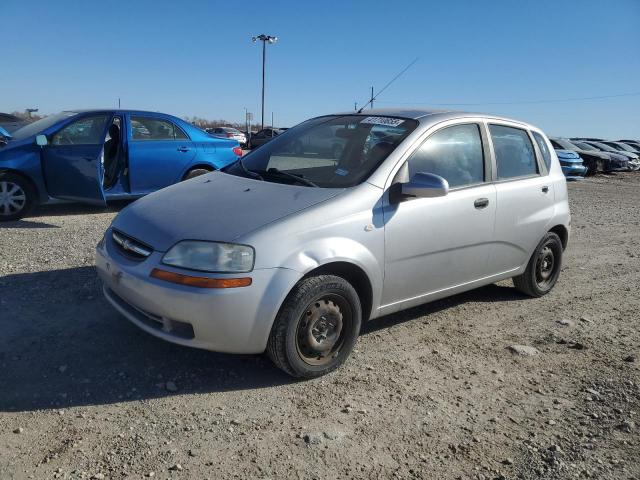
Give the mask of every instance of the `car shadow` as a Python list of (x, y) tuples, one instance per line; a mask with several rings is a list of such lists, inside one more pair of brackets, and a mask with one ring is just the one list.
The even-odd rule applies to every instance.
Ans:
[[(297, 381), (275, 367), (265, 356), (220, 354), (171, 344), (147, 334), (128, 322), (104, 300), (94, 266), (67, 269), (8, 275), (0, 279), (0, 324), (3, 334), (0, 338), (0, 411), (9, 412), (64, 408), (160, 398), (172, 395), (208, 393), (271, 387)], [(490, 286), (478, 290), (377, 319), (364, 326), (363, 335), (468, 301), (508, 301), (522, 298), (511, 288)]]
[(395, 313), (383, 316), (370, 321), (363, 325), (361, 331), (361, 335), (366, 335), (380, 330), (389, 328), (395, 325), (422, 317), (466, 303), (474, 302), (484, 303), (519, 301), (528, 298), (513, 287), (494, 284), (490, 284), (473, 290), (435, 301)]
[(13, 221), (4, 222), (0, 223), (0, 230), (4, 228), (9, 229), (39, 229), (46, 228), (44, 229), (53, 228), (61, 228), (58, 226), (47, 223), (37, 221), (23, 220), (17, 220)]

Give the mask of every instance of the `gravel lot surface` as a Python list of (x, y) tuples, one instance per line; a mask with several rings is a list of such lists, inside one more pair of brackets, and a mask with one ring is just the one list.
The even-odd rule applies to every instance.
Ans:
[(89, 478), (97, 479), (142, 478), (423, 478), (446, 479), (579, 478), (640, 479), (640, 336), (638, 329), (640, 306), (640, 173), (595, 177), (569, 186), (574, 229), (559, 283), (551, 294), (541, 299), (524, 298), (505, 282), (373, 321), (365, 326), (352, 358), (338, 372), (314, 381), (294, 382), (263, 357), (225, 355), (175, 346), (149, 336), (124, 320), (103, 300), (93, 266), (94, 246), (122, 204), (105, 210), (79, 206), (47, 206), (26, 220), (0, 225), (0, 479)]

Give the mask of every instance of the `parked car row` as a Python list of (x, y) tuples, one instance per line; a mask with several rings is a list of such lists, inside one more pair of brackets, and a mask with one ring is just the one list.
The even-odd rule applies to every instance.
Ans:
[(267, 127), (255, 132), (244, 132), (232, 127), (216, 127), (206, 129), (206, 132), (213, 136), (233, 139), (239, 142), (242, 147), (251, 149), (256, 148), (270, 141), (285, 131), (287, 129)]
[(110, 200), (137, 198), (170, 185), (226, 166), (236, 161), (242, 154), (238, 141), (226, 138), (214, 137), (177, 117), (155, 112), (124, 110), (63, 111), (26, 125), (10, 133), (5, 130), (0, 135), (0, 220), (14, 220), (25, 216), (33, 206), (47, 202), (55, 198), (103, 205)]
[(235, 140), (239, 142), (240, 146), (244, 147), (247, 146), (247, 135), (239, 130), (235, 128), (231, 127), (217, 127), (206, 129), (206, 132), (214, 136), (223, 138), (227, 138)]
[(599, 172), (632, 171), (640, 170), (640, 142), (632, 140), (606, 141), (601, 139), (583, 138), (568, 138), (551, 137), (550, 141), (556, 152), (568, 180), (578, 180), (587, 175), (592, 175)]

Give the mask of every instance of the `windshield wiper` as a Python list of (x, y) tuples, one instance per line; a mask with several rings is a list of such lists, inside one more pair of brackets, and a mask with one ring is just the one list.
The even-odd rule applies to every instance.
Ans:
[(294, 174), (289, 172), (283, 171), (273, 167), (268, 169), (266, 173), (271, 173), (280, 175), (288, 177), (309, 186), (319, 188), (319, 185), (305, 178), (301, 175)]
[(237, 160), (241, 168), (246, 175), (260, 180), (264, 180), (264, 178), (258, 173), (254, 171), (250, 170), (245, 166), (243, 161), (241, 157)]

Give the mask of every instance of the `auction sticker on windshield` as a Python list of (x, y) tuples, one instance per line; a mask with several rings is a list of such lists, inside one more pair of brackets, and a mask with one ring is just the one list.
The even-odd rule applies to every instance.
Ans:
[(398, 126), (404, 122), (404, 120), (396, 118), (371, 116), (364, 119), (359, 123), (366, 124), (371, 124), (389, 126), (394, 127)]

